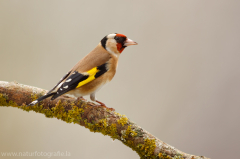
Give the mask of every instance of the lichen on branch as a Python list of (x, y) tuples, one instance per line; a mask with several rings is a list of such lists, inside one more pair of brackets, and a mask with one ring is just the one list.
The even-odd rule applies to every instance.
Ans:
[(196, 156), (184, 153), (165, 143), (160, 140), (139, 126), (135, 123), (131, 121), (124, 115), (117, 113), (111, 109), (110, 109), (96, 105), (93, 103), (74, 99), (66, 96), (62, 96), (52, 101), (47, 99), (34, 106), (27, 106), (30, 102), (45, 94), (47, 91), (42, 89), (25, 85), (19, 84), (15, 82), (6, 82), (0, 81), (0, 106), (9, 106), (16, 107), (23, 110), (28, 111), (33, 111), (44, 114), (47, 118), (55, 118), (59, 119), (68, 123), (73, 123), (78, 124), (87, 128), (92, 132), (97, 132), (110, 136), (114, 140), (116, 139), (121, 141), (122, 143), (131, 148), (139, 154), (140, 158), (145, 159), (204, 159), (208, 159), (203, 156)]

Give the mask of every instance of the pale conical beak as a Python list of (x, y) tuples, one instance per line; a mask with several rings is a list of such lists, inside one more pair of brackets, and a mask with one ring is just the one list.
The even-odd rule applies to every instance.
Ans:
[(124, 42), (124, 46), (137, 45), (139, 43), (132, 41), (134, 40), (128, 39)]

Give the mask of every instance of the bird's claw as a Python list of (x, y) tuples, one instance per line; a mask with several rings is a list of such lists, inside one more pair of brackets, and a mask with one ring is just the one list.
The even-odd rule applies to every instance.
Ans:
[(115, 110), (114, 108), (110, 108), (108, 107), (103, 103), (97, 100), (95, 101), (101, 105), (96, 105), (99, 106), (103, 107), (112, 111), (116, 111)]
[(77, 100), (80, 101), (80, 100), (83, 101), (87, 102), (87, 100), (86, 99), (82, 97), (78, 97)]

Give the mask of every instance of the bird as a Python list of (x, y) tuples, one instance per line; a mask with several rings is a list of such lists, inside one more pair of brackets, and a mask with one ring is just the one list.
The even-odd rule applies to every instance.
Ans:
[(32, 106), (49, 97), (53, 100), (64, 94), (72, 95), (78, 99), (84, 99), (83, 96), (90, 95), (90, 99), (94, 102), (98, 103), (100, 107), (101, 106), (106, 107), (104, 103), (97, 100), (96, 96), (96, 92), (100, 90), (102, 86), (111, 81), (115, 75), (118, 64), (118, 60), (120, 55), (127, 46), (137, 45), (138, 43), (128, 38), (125, 35), (117, 33), (112, 33), (105, 36), (94, 49), (78, 62), (67, 74), (63, 76), (57, 84), (49, 91), (47, 93), (36, 100), (32, 101), (28, 106)]

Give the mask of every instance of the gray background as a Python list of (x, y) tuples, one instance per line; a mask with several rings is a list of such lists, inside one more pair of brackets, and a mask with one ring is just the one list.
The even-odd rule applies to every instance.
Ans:
[[(140, 44), (126, 48), (121, 55), (117, 72), (112, 82), (97, 93), (97, 98), (120, 113), (124, 114), (163, 141), (187, 153), (215, 158), (237, 158), (240, 145), (239, 140), (240, 128), (239, 124), (240, 88), (240, 53), (240, 36), (239, 32), (240, 24), (240, 0), (159, 0), (151, 1), (136, 0), (132, 1), (128, 0), (115, 1), (111, 0), (92, 1), (36, 0), (0, 0), (0, 81), (13, 81), (50, 90), (66, 72), (77, 62), (95, 47), (105, 35), (116, 32), (124, 34)], [(44, 115), (33, 112), (27, 112), (14, 108), (0, 107), (0, 152), (30, 152), (35, 151), (44, 152), (67, 151), (71, 153), (71, 157), (63, 157), (61, 158), (106, 159), (139, 158), (137, 154), (117, 140), (113, 141), (107, 136), (91, 132), (83, 127), (72, 124), (67, 124), (59, 120), (46, 118)], [(34, 157), (39, 159), (48, 157)]]

